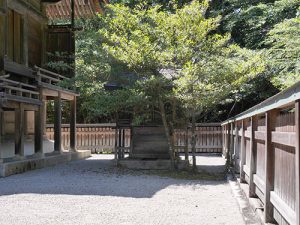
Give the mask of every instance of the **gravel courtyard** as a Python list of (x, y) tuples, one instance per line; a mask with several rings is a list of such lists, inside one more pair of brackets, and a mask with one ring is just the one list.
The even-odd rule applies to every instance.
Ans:
[(176, 179), (144, 174), (145, 173), (118, 169), (113, 167), (110, 155), (96, 155), (86, 160), (77, 161), (62, 165), (33, 171), (0, 179), (0, 225), (23, 224), (70, 224), (137, 225), (169, 225), (241, 225), (245, 224), (236, 201), (233, 196), (229, 184), (225, 181), (200, 181)]

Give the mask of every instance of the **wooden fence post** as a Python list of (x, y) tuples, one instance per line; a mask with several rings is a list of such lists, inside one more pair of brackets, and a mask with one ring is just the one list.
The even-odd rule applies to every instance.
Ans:
[(243, 169), (246, 162), (246, 158), (245, 145), (245, 124), (244, 120), (241, 121), (242, 125), (241, 123), (242, 128), (241, 141), (241, 146), (240, 163), (240, 181), (241, 183), (245, 183), (246, 182), (245, 179), (245, 173)]
[(238, 140), (239, 136), (238, 131), (238, 123), (239, 122), (235, 121), (235, 131), (234, 146), (234, 158), (233, 156), (234, 164), (234, 169), (236, 172), (240, 172), (238, 170), (238, 159), (240, 154), (238, 153), (240, 153), (240, 149), (238, 149)]
[(254, 197), (256, 196), (255, 191), (255, 186), (253, 178), (255, 173), (256, 173), (256, 154), (255, 137), (255, 133), (257, 126), (257, 115), (251, 117), (251, 123), (250, 142), (250, 157), (249, 180), (249, 197)]
[(264, 207), (264, 222), (267, 223), (274, 223), (273, 212), (274, 207), (270, 201), (270, 192), (274, 190), (274, 162), (275, 154), (274, 150), (272, 146), (272, 130), (274, 129), (278, 112), (277, 110), (272, 110), (265, 113), (265, 179), (264, 200), (263, 199)]
[(226, 133), (227, 137), (226, 135), (226, 154), (227, 162), (230, 162), (230, 132), (231, 134), (230, 129), (230, 125), (229, 123), (225, 126), (227, 126)]
[(114, 153), (116, 162), (117, 164), (118, 156), (118, 129), (119, 128), (115, 127), (115, 138), (114, 149)]
[(300, 139), (300, 100), (297, 100), (295, 104), (295, 119), (296, 137), (295, 156), (295, 170), (296, 168), (295, 175), (295, 195), (296, 202), (295, 206), (296, 218), (296, 224), (300, 224)]
[(234, 139), (235, 141), (234, 131), (235, 127), (234, 129), (235, 122), (232, 122), (230, 125), (230, 149), (229, 153), (230, 151), (229, 157), (230, 161), (230, 165), (233, 166), (234, 164), (234, 160), (233, 156), (234, 152), (234, 143), (235, 145)]

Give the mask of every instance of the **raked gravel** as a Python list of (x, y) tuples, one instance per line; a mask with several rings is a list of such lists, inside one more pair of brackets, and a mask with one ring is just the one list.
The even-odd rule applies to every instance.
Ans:
[(76, 161), (65, 164), (33, 171), (0, 179), (0, 225), (20, 224), (21, 225), (68, 224), (139, 225), (227, 225), (245, 225), (237, 203), (233, 196), (230, 186), (227, 181), (206, 181), (184, 180), (147, 175), (142, 172), (131, 171), (114, 168), (111, 159), (112, 155), (95, 155), (86, 160)]

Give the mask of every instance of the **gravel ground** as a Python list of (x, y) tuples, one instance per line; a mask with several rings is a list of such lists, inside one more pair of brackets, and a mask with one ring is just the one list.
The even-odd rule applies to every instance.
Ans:
[(231, 189), (227, 181), (206, 181), (184, 180), (147, 175), (142, 172), (123, 170), (113, 167), (110, 155), (96, 155), (86, 160), (77, 161), (62, 165), (33, 171), (0, 179), (0, 225), (21, 224), (39, 225), (44, 224), (85, 224), (146, 225), (182, 225), (241, 225), (245, 224), (237, 203), (232, 194)]

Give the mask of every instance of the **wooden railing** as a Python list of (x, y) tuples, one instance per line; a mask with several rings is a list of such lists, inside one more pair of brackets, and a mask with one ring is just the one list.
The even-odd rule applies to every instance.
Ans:
[(48, 70), (35, 66), (35, 70), (38, 72), (36, 72), (37, 80), (40, 84), (55, 85), (56, 85), (60, 82), (65, 80), (69, 80), (70, 79), (66, 77)]
[(39, 99), (39, 93), (36, 86), (25, 83), (20, 82), (9, 79), (10, 75), (2, 75), (4, 76), (0, 76), (0, 89), (1, 91), (4, 95), (9, 97), (10, 96), (27, 99), (32, 99), (36, 100)]
[[(115, 124), (77, 124), (77, 149), (88, 149), (93, 151), (91, 152), (113, 152), (115, 147)], [(220, 124), (198, 124), (196, 130), (196, 151), (200, 153), (208, 152), (213, 153), (222, 153), (222, 132)], [(185, 130), (176, 129), (175, 132), (175, 143), (177, 151), (183, 153), (185, 148), (186, 138), (188, 138), (189, 151), (191, 149), (191, 134), (189, 130), (188, 135)], [(62, 143), (64, 148), (68, 149), (69, 147), (70, 134), (69, 125), (62, 125)], [(125, 143), (124, 141), (125, 152), (129, 151), (130, 143), (130, 129), (125, 129)], [(54, 139), (54, 129), (53, 125), (47, 125), (46, 133), (48, 138), (52, 140)]]
[(300, 192), (299, 180), (300, 168), (300, 156), (299, 152), (300, 146), (300, 82), (292, 87), (280, 93), (239, 115), (227, 121), (222, 124), (223, 142), (223, 155), (227, 156), (240, 174), (240, 181), (248, 184), (248, 191), (249, 197), (257, 198), (261, 203), (263, 207), (263, 222), (270, 223), (276, 222), (281, 225), (285, 224), (296, 225), (300, 224), (299, 214), (300, 208), (299, 196)]

